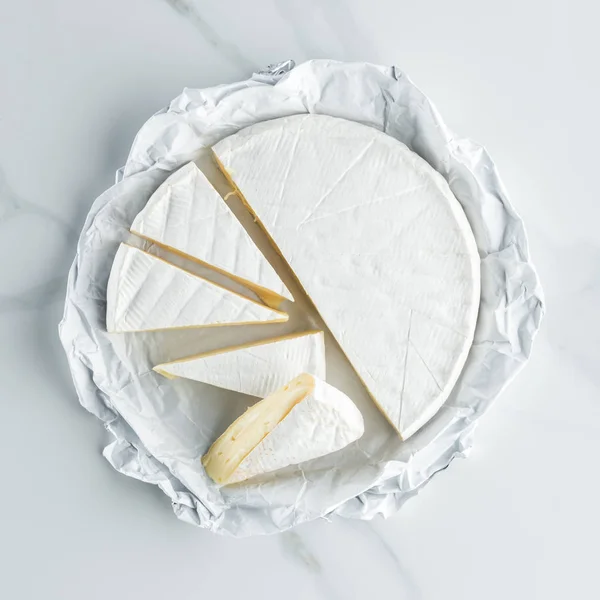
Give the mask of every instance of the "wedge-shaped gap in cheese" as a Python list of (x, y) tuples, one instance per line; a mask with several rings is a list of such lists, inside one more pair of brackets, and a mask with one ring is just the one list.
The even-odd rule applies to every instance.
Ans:
[(323, 331), (311, 331), (295, 333), (246, 344), (228, 347), (155, 366), (154, 370), (168, 378), (181, 377), (197, 381), (249, 395), (263, 398), (279, 388), (301, 373), (308, 373), (322, 379), (326, 376), (325, 348)]
[(121, 243), (114, 260), (107, 287), (107, 331), (115, 332), (149, 331), (163, 329), (273, 323), (287, 321), (288, 315), (240, 295), (203, 278), (188, 272), (144, 251)]
[[(374, 400), (402, 438), (406, 439), (436, 413), (449, 395), (465, 363), (473, 339), (480, 297), (480, 268), (477, 247), (464, 211), (441, 175), (403, 144), (373, 128), (329, 116), (309, 114), (287, 117), (253, 125), (217, 143), (212, 149), (218, 165), (275, 248), (286, 262)], [(409, 351), (409, 316), (447, 329), (450, 334), (441, 346), (426, 330), (417, 346), (426, 363), (424, 367)], [(407, 384), (411, 392), (421, 384), (414, 409), (402, 407)], [(437, 384), (432, 385), (420, 375), (431, 365), (437, 365)]]
[(202, 460), (208, 475), (218, 484), (227, 485), (320, 457), (339, 450), (361, 437), (364, 431), (364, 423), (361, 413), (352, 401), (338, 389), (309, 374), (302, 374), (283, 387), (251, 407), (233, 423), (211, 447)]
[(284, 299), (293, 300), (292, 296), (271, 265), (254, 243), (225, 201), (194, 162), (190, 162), (171, 175), (153, 194), (144, 208), (135, 218), (131, 227), (131, 232), (187, 259), (196, 261), (238, 282), (254, 292), (271, 307), (278, 309)]

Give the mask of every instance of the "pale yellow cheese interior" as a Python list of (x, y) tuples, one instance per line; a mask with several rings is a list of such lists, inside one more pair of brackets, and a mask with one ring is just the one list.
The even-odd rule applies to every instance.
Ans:
[(218, 266), (211, 264), (152, 238), (142, 234), (132, 228), (130, 232), (137, 236), (187, 260), (194, 262), (202, 266), (210, 269), (227, 277), (250, 290), (254, 292), (266, 305), (275, 310), (279, 309), (285, 298), (273, 291), (232, 273), (218, 267)]
[(283, 387), (251, 407), (228, 427), (226, 431), (216, 440), (202, 460), (207, 473), (216, 483), (226, 484), (243, 460), (289, 413), (294, 407), (308, 396), (314, 390), (314, 378), (307, 374), (302, 374)]

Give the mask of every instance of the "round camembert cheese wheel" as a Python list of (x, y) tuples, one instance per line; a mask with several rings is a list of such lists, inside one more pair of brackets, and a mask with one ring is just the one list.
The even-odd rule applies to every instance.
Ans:
[(376, 129), (341, 119), (313, 114), (293, 116), (255, 124), (216, 144), (213, 150), (221, 168), (294, 273), (381, 410), (404, 440), (413, 434), (436, 413), (448, 397), (459, 376), (473, 340), (480, 295), (480, 266), (476, 244), (465, 214), (443, 177), (402, 143)]

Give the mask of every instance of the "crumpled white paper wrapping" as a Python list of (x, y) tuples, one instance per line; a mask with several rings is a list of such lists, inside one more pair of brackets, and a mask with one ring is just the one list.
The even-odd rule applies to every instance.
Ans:
[[(427, 97), (398, 68), (321, 60), (304, 63), (283, 76), (265, 77), (264, 73), (247, 81), (205, 89), (187, 89), (145, 124), (136, 137), (126, 164), (117, 174), (117, 183), (94, 202), (82, 232), (68, 282), (64, 317), (59, 328), (81, 405), (100, 418), (114, 438), (103, 454), (119, 472), (159, 486), (170, 497), (177, 517), (216, 532), (242, 536), (279, 532), (303, 522), (334, 513), (349, 518), (371, 519), (375, 514), (389, 515), (456, 456), (464, 456), (471, 446), (476, 421), (527, 360), (543, 313), (542, 290), (529, 256), (523, 224), (508, 201), (492, 160), (482, 147), (450, 132)], [(204, 474), (199, 459), (208, 446), (237, 414), (248, 400), (226, 401), (224, 393), (186, 380), (167, 381), (152, 371), (158, 341), (149, 334), (108, 335), (105, 330), (106, 288), (109, 272), (119, 241), (125, 239), (131, 221), (168, 174), (222, 138), (256, 122), (306, 112), (325, 114), (361, 122), (382, 130), (404, 142), (443, 175), (461, 203), (473, 228), (481, 257), (482, 299), (474, 344), (458, 384), (441, 412), (407, 443), (399, 443), (388, 426), (379, 429), (366, 440), (339, 453), (240, 487), (218, 489)]]

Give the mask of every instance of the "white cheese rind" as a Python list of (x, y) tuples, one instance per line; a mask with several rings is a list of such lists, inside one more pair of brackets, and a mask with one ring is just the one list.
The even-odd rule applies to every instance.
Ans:
[(262, 398), (279, 388), (301, 373), (308, 373), (322, 379), (326, 377), (325, 345), (323, 332), (314, 332), (284, 336), (240, 347), (226, 348), (213, 352), (159, 365), (153, 369), (160, 373), (172, 377), (182, 377), (238, 392)]
[[(292, 465), (302, 463), (340, 450), (361, 437), (364, 431), (363, 417), (355, 404), (344, 393), (323, 381), (307, 374), (304, 374), (287, 384), (289, 391), (279, 390), (271, 396), (249, 408), (223, 435), (209, 451), (203, 460), (208, 472), (220, 483), (229, 484), (238, 482)], [(238, 422), (248, 422), (247, 427), (254, 427), (267, 433), (242, 459), (232, 472), (223, 479), (219, 479), (219, 470), (210, 465), (212, 452), (217, 450), (227, 456), (235, 455), (236, 436), (227, 437)], [(279, 394), (281, 403), (286, 401), (285, 394), (294, 394), (296, 385), (304, 386), (305, 390), (301, 399), (269, 430), (264, 430), (263, 420), (269, 417), (269, 413), (261, 414), (262, 404), (268, 403), (275, 394)], [(260, 419), (253, 419), (253, 413), (260, 414)], [(215, 457), (217, 461), (224, 456)]]
[(256, 124), (216, 144), (212, 151), (297, 277), (383, 413), (406, 440), (439, 410), (454, 386), (463, 367), (473, 339), (479, 303), (479, 258), (475, 241), (464, 212), (441, 175), (405, 145), (375, 129), (352, 122), (321, 115), (298, 115)]
[(146, 206), (135, 218), (131, 227), (132, 232), (194, 258), (249, 283), (269, 290), (282, 297), (293, 299), (290, 293), (270, 264), (258, 249), (226, 203), (193, 161), (182, 167), (167, 179), (150, 198)]
[(121, 243), (113, 263), (107, 289), (107, 332), (126, 332), (188, 327), (199, 327), (230, 324), (261, 323), (286, 321), (288, 317), (286, 313), (274, 310), (239, 295), (179, 268), (143, 251)]

